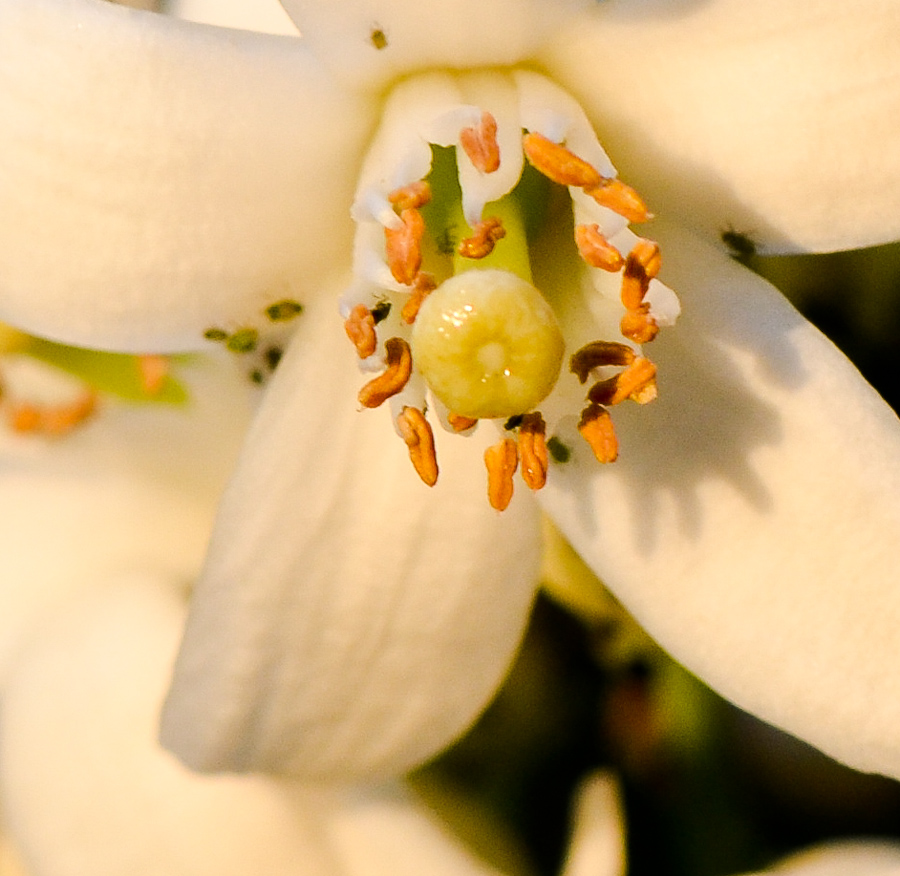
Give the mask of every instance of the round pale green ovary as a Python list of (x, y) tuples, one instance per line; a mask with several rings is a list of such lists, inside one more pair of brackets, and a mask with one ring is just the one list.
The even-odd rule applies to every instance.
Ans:
[(552, 310), (538, 290), (520, 278), (506, 271), (474, 269), (454, 276), (429, 295), (421, 307), (412, 331), (413, 361), (436, 397), (453, 413), (478, 419), (509, 417), (530, 411), (551, 392), (559, 374), (564, 348), (564, 341)]

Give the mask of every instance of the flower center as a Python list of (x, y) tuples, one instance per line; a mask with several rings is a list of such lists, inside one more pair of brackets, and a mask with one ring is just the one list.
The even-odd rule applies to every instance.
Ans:
[[(614, 462), (619, 448), (609, 409), (628, 399), (643, 404), (656, 396), (656, 368), (640, 349), (678, 315), (677, 297), (656, 279), (660, 266), (659, 246), (632, 233), (627, 224), (652, 218), (639, 195), (618, 179), (578, 105), (549, 81), (529, 71), (420, 76), (397, 87), (386, 104), (383, 122), (364, 165), (352, 213), (357, 225), (352, 284), (341, 300), (346, 329), (364, 369), (381, 371), (360, 390), (359, 401), (367, 408), (390, 402), (396, 427), (423, 482), (433, 485), (439, 475), (429, 411), (452, 432), (468, 432), (484, 419), (496, 420), (505, 435), (485, 453), (489, 502), (500, 511), (510, 503), (516, 468), (529, 488), (540, 489), (548, 478), (549, 448), (562, 444), (536, 409), (573, 378), (559, 376), (568, 346), (570, 370), (582, 385), (593, 379), (584, 397), (578, 429), (599, 462)], [(565, 244), (577, 258), (566, 260), (551, 284), (566, 295), (582, 296), (586, 272), (598, 296), (609, 298), (610, 275), (620, 275), (608, 312), (619, 311), (615, 323), (603, 329), (604, 338), (575, 345), (561, 328), (552, 304), (532, 283), (534, 239), (567, 223), (548, 218), (547, 205), (561, 195), (568, 200), (573, 234)], [(580, 323), (595, 322), (586, 305)]]
[(555, 385), (563, 357), (564, 341), (552, 309), (535, 287), (509, 272), (495, 269), (481, 270), (475, 269), (453, 276), (430, 294), (420, 309), (412, 331), (412, 358), (434, 395), (452, 412), (473, 419), (507, 418), (531, 410), (547, 397)]

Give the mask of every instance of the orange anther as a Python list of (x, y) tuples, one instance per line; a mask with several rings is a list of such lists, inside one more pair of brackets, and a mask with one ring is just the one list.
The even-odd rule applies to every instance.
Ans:
[(406, 208), (399, 214), (403, 224), (399, 229), (385, 228), (385, 246), (388, 265), (395, 280), (405, 285), (411, 285), (421, 265), (421, 241), (425, 231), (425, 224), (420, 212), (414, 208)]
[(431, 200), (431, 186), (426, 180), (420, 180), (394, 190), (388, 194), (388, 201), (399, 211), (423, 206)]
[(375, 352), (377, 345), (377, 339), (374, 316), (369, 308), (360, 303), (353, 308), (344, 323), (345, 332), (355, 347), (359, 357), (363, 359), (367, 358)]
[(169, 372), (169, 359), (165, 356), (154, 354), (138, 355), (137, 362), (141, 387), (149, 395), (156, 395), (161, 391)]
[(576, 225), (574, 234), (576, 245), (583, 260), (591, 266), (613, 272), (620, 270), (625, 261), (621, 254), (606, 238), (601, 232), (597, 224), (590, 225)]
[(401, 318), (403, 322), (409, 325), (414, 323), (420, 308), (425, 299), (436, 287), (435, 278), (430, 274), (420, 271), (416, 275), (413, 285), (413, 289), (401, 311)]
[(631, 222), (644, 222), (654, 217), (649, 210), (640, 195), (632, 188), (623, 182), (615, 178), (602, 178), (598, 184), (584, 186), (584, 191), (600, 205), (609, 209)]
[(467, 417), (456, 413), (450, 413), (448, 416), (448, 423), (454, 432), (463, 432), (475, 426), (478, 421), (476, 418)]
[(493, 173), (500, 167), (500, 152), (497, 137), (497, 123), (495, 117), (487, 111), (483, 111), (478, 125), (464, 128), (460, 131), (460, 145), (474, 167), (482, 173)]
[(622, 335), (638, 344), (646, 344), (653, 340), (659, 333), (659, 327), (655, 320), (649, 315), (649, 307), (645, 304), (640, 309), (627, 311), (623, 316), (620, 322), (620, 331)]
[(482, 259), (492, 252), (496, 243), (506, 235), (506, 231), (498, 217), (490, 217), (478, 222), (473, 230), (473, 235), (460, 241), (457, 252), (460, 256), (472, 259)]
[(540, 133), (531, 132), (523, 136), (523, 144), (525, 155), (533, 166), (552, 181), (562, 185), (581, 187), (591, 187), (601, 185), (605, 178), (591, 165), (560, 144), (555, 143)]
[(634, 350), (626, 344), (598, 340), (590, 343), (576, 351), (570, 359), (570, 371), (578, 376), (580, 383), (585, 383), (591, 371), (597, 367), (606, 366), (628, 366), (635, 360)]
[(59, 436), (67, 434), (91, 416), (96, 408), (97, 397), (95, 393), (86, 391), (76, 400), (68, 404), (57, 406), (39, 406), (28, 403), (23, 403), (12, 406), (8, 415), (8, 421), (11, 428), (18, 432), (37, 432), (52, 436)]
[(438, 469), (433, 432), (422, 411), (414, 407), (404, 406), (397, 420), (398, 428), (409, 451), (409, 456), (414, 468), (421, 479), (427, 486), (434, 486), (438, 477)]
[(365, 408), (376, 408), (389, 398), (400, 392), (405, 386), (409, 379), (412, 368), (412, 357), (410, 348), (407, 342), (400, 338), (395, 337), (387, 340), (385, 344), (387, 368), (384, 372), (363, 386), (358, 395), (358, 400)]
[(658, 275), (661, 265), (661, 254), (659, 246), (653, 241), (641, 238), (634, 246), (626, 259), (623, 273), (621, 291), (621, 299), (624, 306), (629, 310), (638, 310), (642, 305), (645, 296), (649, 288), (650, 280)]
[(605, 464), (616, 461), (618, 454), (618, 444), (611, 417), (606, 409), (596, 404), (590, 404), (582, 413), (578, 426), (579, 432), (589, 445), (598, 461)]
[(600, 405), (616, 405), (629, 398), (642, 404), (653, 400), (656, 396), (656, 366), (646, 357), (636, 357), (632, 364), (619, 374), (606, 380), (600, 381), (591, 388), (588, 394), (589, 402)]
[(524, 416), (519, 428), (518, 449), (522, 467), (522, 477), (528, 487), (533, 490), (541, 489), (545, 485), (549, 463), (549, 456), (546, 444), (546, 425), (540, 413), (534, 412)]
[(505, 438), (485, 450), (484, 459), (488, 474), (488, 496), (491, 506), (498, 511), (503, 511), (509, 506), (513, 493), (513, 476), (516, 470), (518, 462), (518, 455), (516, 443), (512, 438)]

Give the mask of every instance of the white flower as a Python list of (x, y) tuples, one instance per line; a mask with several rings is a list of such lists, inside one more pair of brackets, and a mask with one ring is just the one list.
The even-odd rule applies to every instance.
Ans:
[[(893, 146), (900, 101), (900, 12), (891, 0), (678, 4), (520, 0), (476, 2), (285, 3), (305, 37), (226, 31), (85, 0), (0, 0), (0, 317), (53, 337), (144, 351), (190, 347), (211, 327), (231, 331), (262, 321), (265, 307), (285, 297), (305, 304), (294, 340), (276, 374), (223, 504), (169, 700), (164, 737), (191, 764), (205, 769), (256, 768), (323, 774), (390, 773), (426, 757), (462, 730), (490, 696), (516, 645), (534, 587), (539, 549), (538, 502), (661, 643), (728, 697), (856, 766), (898, 774), (897, 592), (893, 542), (900, 527), (900, 438), (896, 418), (839, 353), (760, 280), (729, 261), (716, 237), (731, 225), (771, 250), (849, 247), (900, 237), (900, 153)], [(646, 232), (663, 246), (663, 280), (681, 295), (685, 315), (652, 346), (661, 381), (658, 402), (616, 414), (623, 456), (602, 469), (583, 448), (552, 470), (535, 503), (522, 489), (502, 517), (487, 507), (475, 446), (491, 436), (439, 439), (440, 481), (431, 492), (418, 482), (385, 416), (355, 411), (359, 383), (333, 303), (374, 247), (362, 240), (354, 266), (348, 213), (390, 84), (411, 71), (525, 64), (538, 66), (582, 106), (620, 170), (661, 216)], [(566, 335), (603, 336), (594, 293), (571, 287), (557, 312)], [(401, 103), (403, 117), (425, 104)]]

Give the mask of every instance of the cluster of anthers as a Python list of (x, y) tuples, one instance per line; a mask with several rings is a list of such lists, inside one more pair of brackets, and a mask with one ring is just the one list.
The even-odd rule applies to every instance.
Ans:
[[(84, 378), (68, 374), (51, 364), (42, 361), (38, 350), (31, 367), (23, 373), (14, 368), (13, 380), (0, 383), (0, 408), (7, 428), (15, 433), (52, 438), (60, 438), (68, 435), (89, 421), (96, 413), (100, 404), (100, 393)], [(131, 379), (136, 393), (149, 400), (159, 396), (169, 375), (169, 358), (154, 354), (132, 356), (98, 353), (96, 363), (102, 370), (103, 366), (102, 356), (121, 360), (116, 364), (123, 369), (130, 366), (134, 373)], [(16, 348), (67, 349), (51, 342), (34, 338), (5, 328), (0, 331), (11, 344), (14, 353)], [(28, 373), (33, 377), (41, 374), (41, 383), (48, 384), (46, 393), (29, 387)], [(10, 361), (5, 359), (4, 377), (9, 377)]]
[[(383, 256), (396, 285), (366, 303), (344, 302), (345, 329), (364, 367), (381, 367), (381, 372), (362, 387), (357, 398), (364, 408), (376, 408), (391, 399), (398, 433), (406, 443), (413, 466), (425, 485), (434, 485), (439, 475), (434, 436), (426, 415), (425, 388), (437, 402), (437, 416), (450, 432), (469, 433), (481, 418), (501, 421), (506, 435), (485, 451), (489, 501), (495, 509), (504, 510), (512, 499), (514, 474), (519, 467), (525, 484), (534, 491), (546, 485), (550, 456), (560, 462), (569, 452), (556, 438), (547, 436), (547, 423), (536, 406), (549, 395), (559, 376), (565, 344), (551, 307), (534, 287), (510, 270), (492, 268), (489, 257), (509, 232), (503, 215), (488, 215), (469, 228), (471, 234), (453, 243), (454, 275), (440, 280), (423, 268), (423, 252), (444, 249), (422, 213), (434, 196), (429, 176), (388, 192), (394, 216), (380, 219), (384, 241)], [(630, 250), (624, 253), (606, 237), (597, 223), (574, 226), (574, 243), (581, 260), (590, 267), (621, 274), (620, 341), (597, 340), (582, 346), (569, 357), (569, 368), (583, 385), (593, 378), (577, 428), (601, 464), (616, 460), (619, 448), (609, 409), (628, 399), (643, 405), (656, 397), (656, 365), (639, 350), (660, 331), (646, 295), (660, 268), (660, 248), (655, 242), (629, 234)], [(522, 149), (530, 165), (548, 181), (580, 191), (627, 222), (642, 222), (652, 217), (639, 194), (616, 178), (605, 176), (567, 146), (535, 131), (522, 130)], [(489, 176), (501, 167), (496, 118), (484, 110), (478, 123), (460, 129), (457, 145), (478, 172)], [(395, 303), (402, 301), (399, 321), (392, 313), (390, 335), (380, 346), (379, 333)]]

